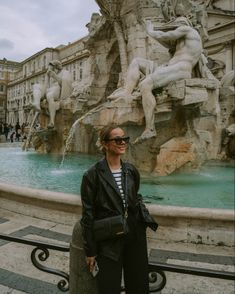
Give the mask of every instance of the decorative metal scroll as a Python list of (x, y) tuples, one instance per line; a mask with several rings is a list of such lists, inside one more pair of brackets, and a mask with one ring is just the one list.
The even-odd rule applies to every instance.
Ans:
[(58, 282), (57, 286), (61, 292), (67, 292), (69, 289), (69, 274), (66, 273), (62, 271), (45, 266), (41, 264), (38, 260), (42, 261), (43, 262), (47, 260), (50, 254), (48, 249), (64, 252), (69, 252), (70, 249), (68, 245), (58, 245), (46, 243), (38, 241), (31, 240), (29, 239), (16, 237), (4, 234), (0, 234), (0, 239), (7, 240), (5, 241), (15, 242), (32, 246), (33, 246), (37, 247), (33, 249), (31, 253), (31, 260), (34, 266), (38, 269), (42, 271), (62, 277), (64, 278)]
[(154, 271), (149, 272), (149, 293), (154, 293), (158, 291), (160, 291), (165, 287), (166, 283), (166, 276), (164, 272), (158, 269), (157, 269)]
[(49, 256), (49, 251), (46, 247), (42, 246), (44, 247), (35, 247), (31, 253), (31, 260), (34, 266), (38, 269), (45, 272), (59, 276), (63, 277), (65, 279), (60, 280), (57, 285), (58, 288), (63, 292), (65, 292), (69, 290), (69, 275), (66, 273), (62, 271), (58, 270), (42, 265), (37, 259), (37, 258), (41, 261), (43, 262), (46, 261)]
[[(154, 293), (160, 291), (165, 287), (166, 283), (166, 276), (164, 272), (156, 268), (155, 267), (154, 271), (149, 271), (149, 293)], [(124, 292), (125, 290), (125, 288), (123, 286), (121, 289), (121, 292)]]

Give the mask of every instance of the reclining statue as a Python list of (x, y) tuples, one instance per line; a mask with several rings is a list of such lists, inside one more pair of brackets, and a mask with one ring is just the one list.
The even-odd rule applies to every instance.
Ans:
[[(173, 51), (172, 57), (167, 64), (158, 66), (153, 61), (142, 58), (134, 58), (128, 69), (124, 87), (118, 89), (108, 97), (108, 99), (118, 101), (119, 99), (127, 102), (133, 99), (132, 93), (137, 85), (138, 85), (142, 98), (142, 103), (145, 117), (146, 125), (145, 129), (141, 136), (134, 142), (137, 143), (150, 138), (156, 137), (156, 133), (154, 121), (154, 113), (156, 105), (156, 99), (152, 92), (154, 89), (168, 85), (170, 82), (182, 79), (187, 79), (191, 78), (193, 69), (201, 57), (203, 51), (201, 38), (199, 34), (192, 26), (189, 20), (183, 16), (178, 16), (163, 26), (161, 30), (154, 31), (151, 21), (145, 21), (145, 23), (147, 34), (156, 40), (165, 47)], [(141, 81), (141, 76), (145, 76)]]

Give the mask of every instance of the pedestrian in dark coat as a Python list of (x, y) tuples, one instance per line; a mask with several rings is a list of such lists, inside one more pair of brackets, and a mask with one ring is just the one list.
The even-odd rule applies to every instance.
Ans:
[(9, 129), (9, 128), (7, 123), (5, 123), (4, 126), (4, 134), (7, 142), (8, 137)]

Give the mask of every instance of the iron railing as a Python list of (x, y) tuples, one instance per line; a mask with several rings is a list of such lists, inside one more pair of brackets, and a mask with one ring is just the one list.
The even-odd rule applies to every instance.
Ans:
[[(149, 262), (149, 279), (150, 289), (149, 293), (153, 293), (157, 292), (161, 290), (165, 287), (167, 280), (164, 271), (180, 273), (181, 274), (195, 275), (199, 276), (215, 278), (229, 280), (235, 280), (235, 273), (226, 271), (220, 271), (202, 268), (198, 268), (186, 266), (169, 264), (165, 263), (155, 262)], [(50, 254), (48, 249), (64, 252), (69, 252), (70, 250), (69, 245), (58, 245), (22, 238), (12, 236), (4, 234), (0, 234), (0, 239), (5, 240), (10, 242), (14, 242), (32, 246), (36, 247), (31, 251), (31, 260), (34, 266), (38, 269), (42, 271), (62, 277), (63, 279), (58, 282), (57, 286), (61, 292), (66, 292), (69, 290), (69, 274), (59, 270), (55, 269), (42, 265), (39, 261), (43, 262), (47, 260)], [(126, 288), (122, 287), (122, 292), (124, 292)]]
[(64, 252), (69, 252), (70, 249), (68, 245), (59, 245), (51, 244), (39, 241), (29, 240), (31, 239), (22, 238), (11, 236), (4, 234), (0, 234), (0, 239), (6, 240), (6, 241), (19, 243), (32, 246), (36, 247), (32, 250), (31, 255), (31, 259), (32, 263), (35, 267), (41, 271), (56, 275), (64, 278), (58, 282), (57, 287), (58, 287), (60, 291), (65, 292), (69, 290), (69, 275), (66, 273), (62, 271), (45, 266), (40, 263), (40, 261), (43, 262), (47, 260), (50, 254), (48, 249)]

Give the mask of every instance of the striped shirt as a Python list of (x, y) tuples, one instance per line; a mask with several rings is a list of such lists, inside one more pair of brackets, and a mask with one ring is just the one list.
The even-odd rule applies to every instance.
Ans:
[(122, 171), (120, 167), (119, 169), (115, 170), (111, 170), (112, 173), (116, 183), (118, 187), (122, 198), (124, 208), (126, 204), (123, 188), (122, 183)]

